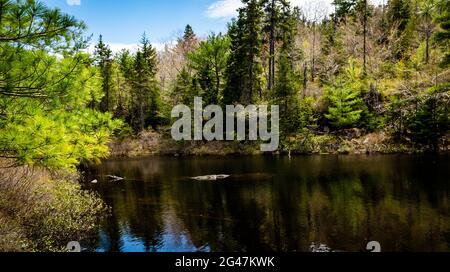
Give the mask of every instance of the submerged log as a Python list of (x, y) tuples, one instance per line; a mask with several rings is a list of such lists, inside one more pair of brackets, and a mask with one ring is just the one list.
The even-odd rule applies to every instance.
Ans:
[(204, 176), (192, 177), (191, 179), (199, 181), (214, 181), (226, 179), (230, 177), (230, 175), (206, 175), (208, 176)]
[(323, 244), (315, 245), (317, 244), (313, 243), (312, 244), (310, 247), (310, 251), (314, 253), (327, 253), (332, 252), (331, 247), (330, 249), (327, 245)]
[(114, 182), (126, 180), (124, 178), (116, 176), (110, 175), (109, 175), (106, 177), (110, 180), (108, 181)]

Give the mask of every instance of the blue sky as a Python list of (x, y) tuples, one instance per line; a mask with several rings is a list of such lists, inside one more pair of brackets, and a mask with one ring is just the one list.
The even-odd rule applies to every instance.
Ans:
[(154, 44), (173, 41), (183, 30), (186, 24), (191, 24), (196, 32), (203, 37), (212, 31), (218, 32), (226, 30), (226, 23), (229, 18), (223, 17), (216, 17), (208, 15), (208, 8), (216, 2), (215, 0), (166, 0), (162, 1), (152, 0), (44, 0), (50, 6), (55, 6), (83, 21), (88, 25), (88, 33), (94, 34), (95, 41), (100, 33), (104, 36), (105, 41), (116, 46), (134, 44), (138, 42), (144, 30)]
[[(153, 44), (160, 48), (161, 44), (173, 42), (182, 32), (186, 24), (191, 24), (198, 35), (204, 37), (213, 32), (224, 32), (228, 21), (236, 14), (235, 10), (241, 5), (240, 0), (41, 0), (50, 6), (57, 7), (83, 21), (88, 25), (88, 33), (94, 35), (95, 41), (101, 33), (115, 52), (124, 47), (131, 49), (139, 40), (143, 32), (146, 32)], [(331, 0), (291, 0), (292, 4), (303, 7), (314, 6), (329, 10)], [(384, 0), (371, 0), (377, 2), (381, 2)]]

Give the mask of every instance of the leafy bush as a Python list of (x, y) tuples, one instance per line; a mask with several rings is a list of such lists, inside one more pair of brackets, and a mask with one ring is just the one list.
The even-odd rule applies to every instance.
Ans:
[(434, 151), (438, 151), (441, 140), (448, 132), (450, 128), (450, 109), (449, 105), (450, 101), (450, 84), (446, 84), (431, 89), (425, 97), (421, 99), (417, 110), (409, 120), (408, 127), (411, 133), (413, 140), (417, 143), (430, 146)]
[(25, 167), (0, 170), (0, 193), (2, 197), (0, 203), (0, 251), (64, 251), (68, 241), (89, 241), (96, 232), (100, 219), (108, 213), (108, 209), (100, 198), (93, 193), (81, 190), (80, 185), (70, 181), (51, 180), (48, 172), (42, 170)]

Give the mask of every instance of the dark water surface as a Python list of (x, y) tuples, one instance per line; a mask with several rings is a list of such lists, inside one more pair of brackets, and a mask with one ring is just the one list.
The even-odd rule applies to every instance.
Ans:
[[(92, 178), (97, 178), (99, 183), (86, 186), (100, 194), (107, 204), (112, 207), (112, 215), (103, 225), (98, 238), (97, 251), (146, 252), (188, 252), (195, 251), (218, 252), (236, 252), (309, 251), (312, 244), (324, 244), (334, 250), (351, 251), (363, 251), (368, 241), (380, 241), (383, 251), (450, 251), (450, 157), (382, 156), (314, 156), (289, 158), (279, 157), (222, 157), (180, 158), (156, 157), (107, 161), (92, 170)], [(196, 181), (188, 178), (210, 174), (230, 174), (232, 178), (222, 181)], [(126, 178), (123, 182), (107, 182), (106, 175), (114, 175)]]

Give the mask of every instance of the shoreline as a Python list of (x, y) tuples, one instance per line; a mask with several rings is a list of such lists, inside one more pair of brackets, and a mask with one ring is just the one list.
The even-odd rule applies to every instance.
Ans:
[[(300, 156), (325, 155), (384, 155), (403, 154), (408, 155), (434, 153), (428, 149), (405, 143), (396, 143), (385, 132), (379, 132), (363, 135), (358, 135), (346, 137), (331, 135), (312, 135), (306, 136), (299, 134), (284, 140), (276, 152), (261, 152), (259, 148), (259, 142), (244, 143), (246, 142), (217, 142), (219, 141), (207, 142), (194, 141), (184, 142), (177, 142), (171, 139), (167, 134), (151, 131), (145, 131), (136, 136), (113, 140), (109, 143), (110, 154), (109, 158), (133, 158), (147, 156), (201, 157), (214, 156)], [(445, 155), (450, 153), (450, 143), (448, 137), (444, 146), (437, 154)]]

